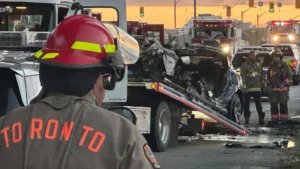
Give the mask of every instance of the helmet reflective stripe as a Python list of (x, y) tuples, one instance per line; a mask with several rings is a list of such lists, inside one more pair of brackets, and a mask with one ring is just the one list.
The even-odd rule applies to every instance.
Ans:
[(41, 59), (52, 59), (58, 56), (60, 54), (58, 53), (48, 53), (44, 55)]
[(98, 44), (86, 42), (79, 41), (75, 41), (72, 46), (71, 48), (77, 50), (89, 51), (90, 52), (100, 53), (102, 52), (101, 49), (100, 45)]
[[(77, 50), (81, 50), (93, 52), (98, 53), (102, 53), (100, 44), (90, 43), (89, 42), (75, 41), (71, 48)], [(106, 53), (114, 53), (116, 50), (116, 46), (113, 44), (106, 44), (108, 45), (103, 45)]]
[(33, 55), (37, 58), (40, 58), (43, 54), (43, 52), (41, 50), (37, 52)]
[(37, 52), (33, 55), (37, 58), (46, 59), (52, 59), (58, 56), (60, 54), (58, 53), (46, 53), (42, 58), (40, 57), (44, 54), (43, 53), (41, 50)]
[(116, 52), (116, 45), (112, 44), (106, 44), (108, 45), (104, 45), (104, 50), (105, 48), (106, 53), (112, 53)]

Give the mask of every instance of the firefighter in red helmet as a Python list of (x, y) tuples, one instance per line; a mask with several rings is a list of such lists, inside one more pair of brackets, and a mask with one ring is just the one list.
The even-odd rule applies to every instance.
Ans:
[[(67, 18), (58, 25), (49, 36), (45, 47), (36, 53), (32, 58), (40, 63), (40, 79), (43, 90), (28, 106), (11, 111), (0, 119), (0, 160), (1, 168), (10, 169), (33, 168), (45, 168), (50, 169), (69, 168), (94, 169), (98, 168), (105, 169), (141, 169), (160, 168), (152, 152), (144, 138), (130, 121), (114, 113), (100, 107), (105, 93), (105, 89), (113, 90), (116, 77), (115, 68), (123, 64), (122, 57), (116, 47), (116, 42), (106, 27), (99, 21), (86, 15), (75, 15)], [(111, 77), (112, 81), (104, 80), (108, 73)]]

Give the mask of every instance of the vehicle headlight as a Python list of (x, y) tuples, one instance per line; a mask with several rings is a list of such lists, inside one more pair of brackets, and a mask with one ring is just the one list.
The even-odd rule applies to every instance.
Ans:
[(278, 40), (278, 36), (273, 36), (273, 40), (276, 41)]
[(225, 44), (220, 47), (222, 47), (222, 51), (226, 54), (230, 53), (230, 49), (231, 49), (229, 44)]
[(288, 39), (290, 40), (294, 40), (294, 36), (292, 35), (288, 35)]

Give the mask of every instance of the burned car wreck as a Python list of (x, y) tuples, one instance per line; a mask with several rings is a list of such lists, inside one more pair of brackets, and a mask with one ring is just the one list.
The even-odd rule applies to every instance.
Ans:
[(199, 45), (200, 46), (189, 46), (184, 49), (179, 49), (172, 51), (164, 47), (155, 39), (148, 39), (147, 37), (139, 36), (134, 36), (140, 44), (140, 57), (137, 63), (128, 67), (129, 72), (128, 77), (129, 82), (160, 82), (168, 85), (186, 94), (191, 99), (195, 99), (214, 108), (235, 122), (239, 123), (242, 112), (243, 94), (241, 88), (241, 79), (239, 75), (231, 69), (229, 59), (220, 50), (212, 47)]

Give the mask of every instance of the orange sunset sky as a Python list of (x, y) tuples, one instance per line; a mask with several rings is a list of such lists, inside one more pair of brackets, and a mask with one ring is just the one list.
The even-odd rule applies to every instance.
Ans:
[[(144, 10), (145, 16), (141, 18), (139, 15), (139, 6), (127, 6), (127, 20), (138, 20), (145, 21), (151, 23), (164, 24), (166, 29), (174, 29), (174, 6), (144, 6)], [(276, 20), (278, 19), (283, 20), (293, 18), (300, 14), (300, 9), (295, 9), (295, 5), (284, 5), (280, 9), (275, 6), (275, 13), (266, 13), (260, 17), (260, 26), (264, 26), (265, 22), (269, 20)], [(177, 28), (181, 28), (186, 22), (188, 20), (193, 16), (193, 6), (177, 6)], [(226, 10), (221, 7), (223, 6), (197, 6), (197, 14), (208, 14), (210, 13), (216, 15), (221, 15), (226, 18)], [(248, 10), (244, 15), (244, 21), (253, 23), (251, 24), (256, 24), (256, 19), (257, 14), (261, 14), (266, 11), (268, 11), (268, 3), (262, 8), (258, 7)], [(116, 12), (112, 9), (102, 9), (96, 8), (98, 9), (93, 9), (93, 12), (102, 12), (103, 20), (116, 20)], [(244, 5), (236, 5), (232, 10), (232, 14), (231, 18), (241, 19), (241, 11), (247, 10), (248, 6)], [(300, 20), (300, 16), (296, 18)]]

